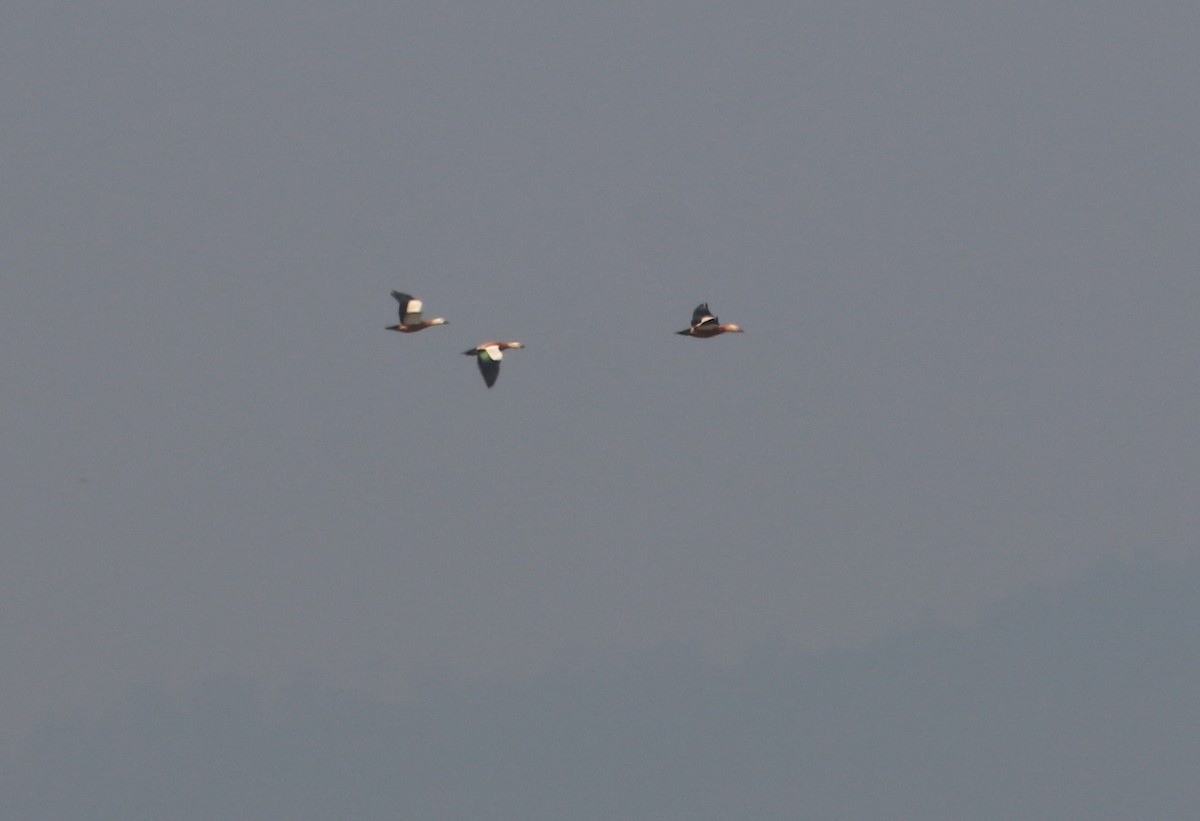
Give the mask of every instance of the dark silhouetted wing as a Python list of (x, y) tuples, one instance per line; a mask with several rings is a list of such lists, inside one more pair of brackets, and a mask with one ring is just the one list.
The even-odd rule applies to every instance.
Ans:
[(692, 328), (712, 323), (717, 324), (718, 320), (710, 311), (707, 303), (702, 303), (694, 310), (691, 323)]
[(486, 351), (480, 351), (477, 356), (477, 361), (479, 369), (488, 388), (491, 388), (497, 380), (500, 367), (500, 362), (492, 359)]

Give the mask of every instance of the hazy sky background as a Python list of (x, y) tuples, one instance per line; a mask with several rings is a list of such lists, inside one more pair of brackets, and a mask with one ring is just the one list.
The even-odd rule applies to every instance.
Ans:
[[(7, 285), (0, 306), (0, 733), (12, 753), (40, 722), (111, 708), (147, 687), (186, 691), (218, 677), (269, 688), (304, 681), (400, 706), (430, 677), (472, 687), (533, 686), (553, 669), (614, 670), (673, 646), (720, 670), (770, 646), (785, 654), (858, 648), (917, 627), (964, 627), (1031, 587), (1077, 583), (1103, 561), (1194, 569), (1199, 493), (1200, 234), (1200, 7), (1190, 2), (755, 2), (171, 3), (131, 0), (93, 4), (12, 3), (0, 15), (0, 261)], [(393, 287), (416, 294), (451, 324), (406, 337), (394, 333)], [(493, 338), (522, 340), (490, 392), (462, 350)], [(748, 333), (707, 341), (675, 336), (699, 301)]]

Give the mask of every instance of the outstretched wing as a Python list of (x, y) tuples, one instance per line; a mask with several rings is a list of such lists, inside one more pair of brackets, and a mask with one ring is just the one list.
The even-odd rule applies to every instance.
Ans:
[(691, 325), (694, 328), (709, 324), (718, 324), (718, 320), (710, 311), (707, 303), (702, 303), (694, 310), (692, 318)]
[(494, 385), (498, 377), (502, 352), (497, 346), (491, 346), (479, 351), (477, 357), (478, 367), (488, 388)]
[(422, 301), (408, 294), (392, 290), (391, 294), (399, 304), (399, 320), (401, 325), (412, 325), (419, 324), (422, 320), (422, 313), (423, 305)]

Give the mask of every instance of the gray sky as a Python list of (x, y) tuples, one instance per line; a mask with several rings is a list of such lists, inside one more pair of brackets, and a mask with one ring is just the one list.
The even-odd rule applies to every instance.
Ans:
[[(126, 3), (19, 3), (0, 14), (1, 267), (0, 400), (0, 735), (27, 733), (37, 720), (108, 706), (141, 686), (189, 688), (216, 675), (276, 686), (302, 675), (389, 704), (427, 675), (477, 682), (528, 680), (561, 663), (606, 664), (675, 644), (711, 663), (735, 663), (768, 642), (798, 651), (858, 646), (916, 624), (961, 625), (1030, 586), (1072, 582), (1102, 560), (1182, 562), (1195, 555), (1200, 464), (1197, 424), (1200, 77), (1195, 3), (1014, 2), (1002, 4), (839, 2), (454, 3)], [(413, 292), (450, 325), (405, 337), (382, 330), (396, 320), (391, 288)], [(524, 341), (489, 392), (462, 350), (494, 337)], [(748, 333), (704, 341), (675, 336), (700, 300)]]
[(706, 663), (685, 646), (660, 647), (599, 666), (561, 666), (534, 678), (506, 684), (425, 679), (397, 705), (301, 678), (271, 692), (243, 679), (211, 679), (182, 692), (142, 686), (89, 715), (62, 716), (38, 726), (17, 761), (0, 768), (0, 811), (6, 818), (147, 821), (386, 819), (711, 819), (1038, 819), (1100, 821), (1191, 818), (1200, 796), (1194, 769), (1200, 750), (1195, 718), (1200, 681), (1200, 566), (1109, 561), (1062, 587), (1022, 592), (963, 630), (928, 626), (861, 648), (795, 653), (777, 645), (756, 647), (735, 665)]

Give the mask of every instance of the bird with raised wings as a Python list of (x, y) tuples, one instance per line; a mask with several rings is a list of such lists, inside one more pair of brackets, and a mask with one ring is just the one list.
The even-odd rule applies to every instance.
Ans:
[(740, 333), (745, 331), (737, 324), (721, 324), (717, 318), (710, 310), (707, 303), (702, 303), (694, 310), (691, 323), (689, 328), (676, 333), (699, 338), (709, 338), (724, 333)]
[(387, 329), (404, 333), (413, 333), (431, 327), (447, 324), (446, 320), (440, 316), (427, 320), (423, 319), (423, 301), (412, 296), (398, 291), (392, 291), (391, 296), (399, 303), (399, 324), (387, 327)]

